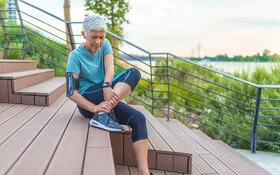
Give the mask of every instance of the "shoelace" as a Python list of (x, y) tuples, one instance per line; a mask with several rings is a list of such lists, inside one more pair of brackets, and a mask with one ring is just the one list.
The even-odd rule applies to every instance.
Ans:
[(111, 116), (109, 117), (111, 117), (113, 121), (118, 122), (118, 121), (115, 115), (114, 110), (115, 109), (112, 109), (111, 114)]
[(114, 122), (117, 123), (117, 119), (115, 115), (114, 114), (114, 110), (110, 111), (112, 112), (104, 113), (109, 116), (109, 118), (107, 122), (107, 126), (112, 118), (113, 123)]

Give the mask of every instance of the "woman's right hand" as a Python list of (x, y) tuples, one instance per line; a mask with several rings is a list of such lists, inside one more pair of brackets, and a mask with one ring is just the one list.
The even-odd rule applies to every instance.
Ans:
[(104, 101), (102, 102), (94, 107), (92, 112), (96, 113), (97, 112), (107, 112), (111, 111), (113, 107), (111, 103), (109, 102)]

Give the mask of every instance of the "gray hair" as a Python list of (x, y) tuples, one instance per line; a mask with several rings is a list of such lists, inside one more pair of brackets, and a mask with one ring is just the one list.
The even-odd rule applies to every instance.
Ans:
[(106, 30), (107, 28), (105, 20), (99, 15), (95, 14), (91, 14), (87, 16), (86, 16), (83, 23), (83, 29), (85, 33), (86, 34), (90, 32), (92, 30)]

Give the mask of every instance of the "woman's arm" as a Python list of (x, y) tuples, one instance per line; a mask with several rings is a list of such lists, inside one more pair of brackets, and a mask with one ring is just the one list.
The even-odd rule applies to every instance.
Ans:
[[(108, 82), (112, 84), (112, 82), (114, 75), (114, 61), (113, 54), (108, 54), (104, 56), (105, 74), (104, 82)], [(104, 100), (110, 102), (110, 103), (112, 106), (116, 106), (119, 101), (119, 99), (118, 95), (117, 95), (112, 87), (104, 87), (103, 90)]]
[[(77, 90), (74, 90), (73, 96), (68, 97), (78, 105), (83, 108), (89, 111), (94, 113), (97, 112), (107, 112), (111, 110), (112, 106), (109, 102), (103, 102), (98, 105), (96, 105), (92, 103), (86, 99), (81, 95), (79, 94)], [(78, 76), (77, 74), (73, 74), (73, 78), (78, 78)]]
[(108, 54), (104, 56), (105, 77), (104, 82), (108, 82), (112, 83), (112, 82), (114, 75), (114, 61), (113, 54)]

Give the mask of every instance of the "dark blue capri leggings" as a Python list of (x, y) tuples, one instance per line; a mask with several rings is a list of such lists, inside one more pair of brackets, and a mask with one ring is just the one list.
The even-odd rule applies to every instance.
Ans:
[[(114, 107), (114, 112), (119, 124), (127, 125), (131, 127), (132, 129), (132, 138), (133, 142), (135, 142), (139, 140), (146, 139), (148, 138), (147, 134), (146, 121), (144, 115), (140, 112), (125, 103), (121, 101), (116, 105), (115, 109)], [(115, 76), (113, 80), (112, 84), (114, 87), (116, 83), (121, 82), (127, 83), (131, 88), (131, 92), (133, 90), (139, 81), (141, 76), (140, 72), (136, 69), (135, 68), (131, 68), (122, 72)], [(104, 101), (103, 91), (102, 84), (104, 82), (101, 82), (88, 88), (83, 95), (83, 97), (87, 99), (89, 101), (97, 105)], [(83, 116), (91, 118), (94, 114), (94, 113), (88, 111), (78, 106), (80, 112)]]

